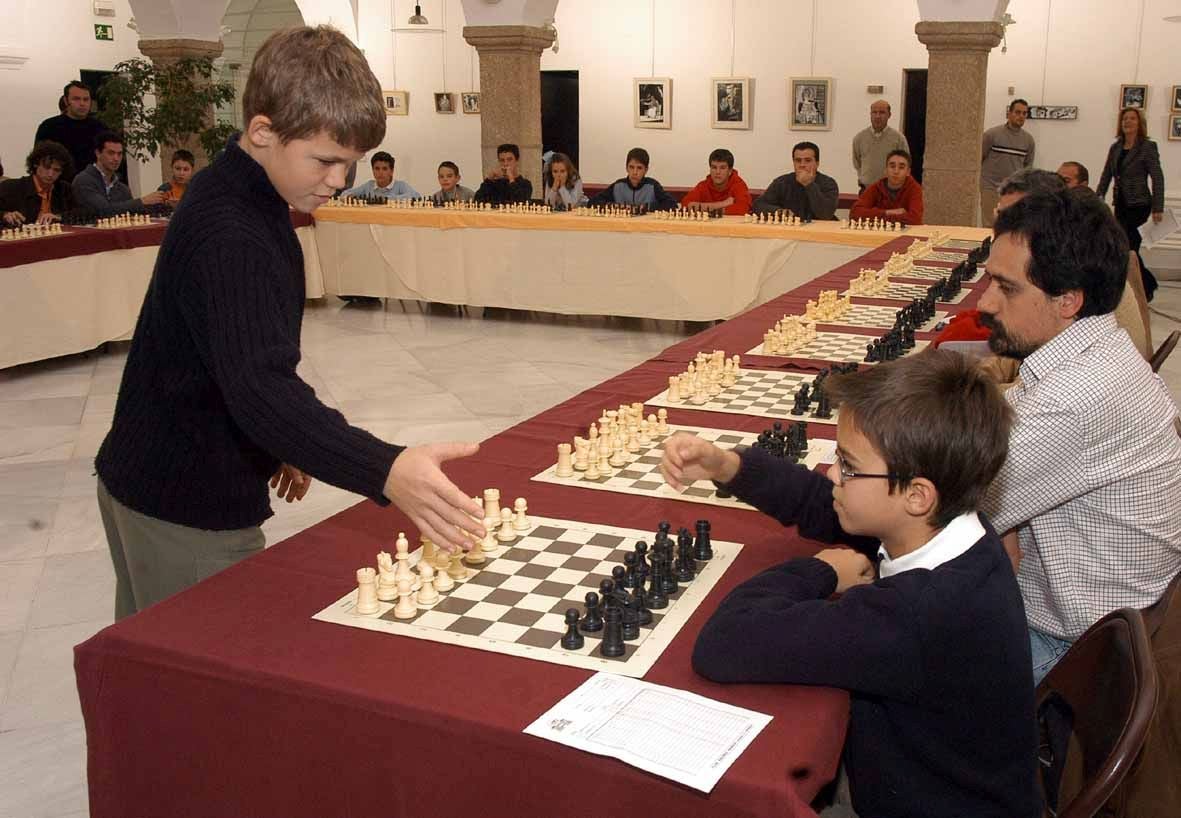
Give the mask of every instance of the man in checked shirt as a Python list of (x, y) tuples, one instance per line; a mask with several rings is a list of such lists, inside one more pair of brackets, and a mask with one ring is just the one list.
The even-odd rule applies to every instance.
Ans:
[(1016, 413), (1007, 459), (982, 506), (998, 531), (1016, 530), (1016, 542), (1008, 538), (1026, 608), (1036, 684), (1089, 626), (1111, 611), (1123, 607), (1144, 608), (1157, 601), (1181, 567), (1181, 443), (1173, 424), (1178, 411), (1171, 397), (1112, 314), (1124, 289), (1129, 246), (1108, 207), (1094, 196), (1062, 191), (1033, 194), (999, 212), (988, 266), (989, 284), (978, 305), (982, 322), (993, 330), (988, 344), (995, 354), (1020, 360), (1019, 380), (1006, 394)]

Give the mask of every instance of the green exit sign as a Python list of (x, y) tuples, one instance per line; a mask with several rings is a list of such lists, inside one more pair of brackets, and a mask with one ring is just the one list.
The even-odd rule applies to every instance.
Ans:
[(113, 41), (113, 26), (105, 24), (94, 24), (94, 31), (96, 40), (104, 41)]

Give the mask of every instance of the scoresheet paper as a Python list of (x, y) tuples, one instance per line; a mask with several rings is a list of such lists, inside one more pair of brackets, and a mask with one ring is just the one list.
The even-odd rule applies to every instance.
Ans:
[(614, 758), (706, 793), (711, 791), (723, 774), (771, 720), (772, 716), (736, 707), (688, 692), (600, 671), (522, 731), (585, 751)]

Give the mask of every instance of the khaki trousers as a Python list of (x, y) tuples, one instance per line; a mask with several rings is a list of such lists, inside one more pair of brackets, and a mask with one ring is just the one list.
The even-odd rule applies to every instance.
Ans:
[(259, 527), (225, 531), (208, 531), (170, 523), (147, 516), (128, 508), (111, 496), (100, 479), (97, 485), (98, 503), (116, 576), (115, 619), (122, 619), (185, 589), (262, 550), (265, 545), (265, 537)]

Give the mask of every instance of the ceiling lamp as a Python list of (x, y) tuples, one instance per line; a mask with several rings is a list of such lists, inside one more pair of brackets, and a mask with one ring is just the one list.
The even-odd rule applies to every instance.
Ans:
[(408, 25), (428, 25), (429, 23), (428, 19), (421, 13), (421, 5), (416, 4), (414, 13), (408, 20)]

